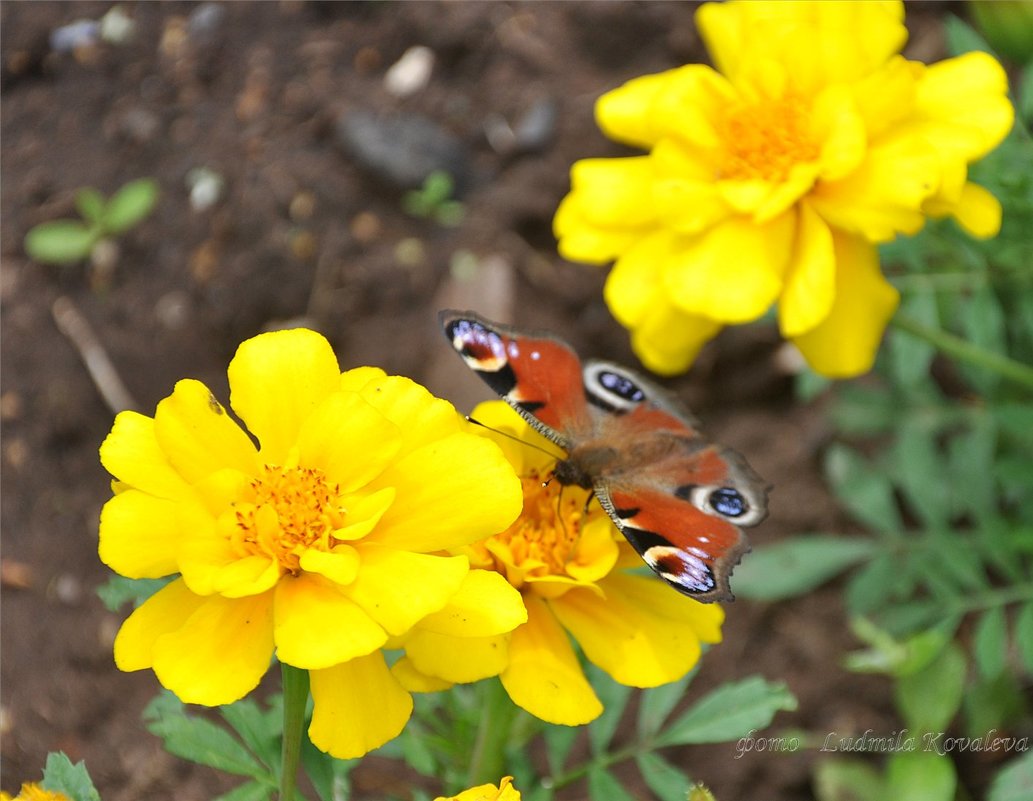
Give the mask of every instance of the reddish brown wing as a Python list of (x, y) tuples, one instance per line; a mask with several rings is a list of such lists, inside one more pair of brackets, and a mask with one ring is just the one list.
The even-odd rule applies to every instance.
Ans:
[(440, 313), (439, 318), (446, 335), (458, 353), (480, 377), (535, 428), (568, 451), (574, 440), (588, 432), (592, 423), (588, 410), (582, 383), (582, 367), (577, 355), (563, 342), (546, 334), (528, 334), (488, 321), (472, 312), (447, 310)]
[(599, 501), (651, 569), (678, 591), (703, 602), (733, 599), (727, 578), (749, 546), (739, 526), (757, 525), (766, 515), (765, 485), (737, 453), (708, 443), (696, 430), (694, 421), (677, 402), (660, 388), (624, 368), (609, 363), (589, 362), (584, 369), (586, 391), (596, 420), (597, 440), (612, 443), (624, 457), (620, 463), (596, 476), (594, 485)]

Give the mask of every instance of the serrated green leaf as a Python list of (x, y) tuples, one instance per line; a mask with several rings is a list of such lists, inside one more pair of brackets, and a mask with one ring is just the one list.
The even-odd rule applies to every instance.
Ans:
[(641, 693), (637, 725), (640, 739), (647, 739), (657, 732), (680, 700), (684, 697), (686, 689), (697, 671), (694, 670), (680, 680), (646, 690)]
[(891, 456), (895, 483), (903, 490), (906, 502), (927, 528), (938, 529), (947, 525), (951, 503), (947, 491), (949, 486), (943, 458), (933, 441), (933, 432), (926, 428), (913, 425), (904, 425), (898, 428), (896, 440), (891, 449)]
[(1004, 671), (995, 678), (989, 680), (977, 677), (966, 685), (963, 706), (965, 717), (965, 730), (967, 735), (975, 739), (984, 737), (992, 730), (1001, 730), (1014, 724), (1023, 719), (1028, 705), (1018, 678), (1009, 671)]
[(953, 642), (942, 649), (937, 657), (922, 669), (898, 677), (894, 690), (896, 702), (908, 727), (917, 731), (941, 731), (945, 729), (960, 708), (964, 689), (967, 664), (964, 654)]
[[(961, 325), (966, 337), (971, 343), (991, 352), (1007, 356), (1007, 345), (1005, 313), (996, 295), (990, 286), (985, 285), (976, 289), (972, 294), (961, 306)], [(966, 363), (959, 365), (967, 378), (983, 394), (992, 394), (1000, 382), (1000, 373)]]
[(879, 545), (869, 538), (826, 535), (804, 535), (770, 546), (754, 549), (747, 560), (736, 569), (734, 582), (737, 595), (754, 600), (772, 601), (800, 596), (829, 580), (856, 563), (877, 553)]
[(848, 435), (870, 435), (882, 433), (889, 430), (899, 422), (900, 410), (899, 405), (891, 394), (883, 388), (849, 384), (837, 388), (836, 402), (831, 406), (830, 417), (838, 431)]
[(822, 759), (817, 762), (814, 773), (814, 790), (817, 801), (884, 801), (888, 798), (883, 778), (873, 766), (858, 760)]
[(1027, 673), (1033, 676), (1033, 600), (1024, 604), (1019, 611), (1015, 619), (1014, 640), (1016, 644), (1019, 656)]
[(131, 579), (118, 575), (114, 575), (104, 584), (98, 587), (96, 591), (108, 611), (117, 612), (125, 603), (132, 602), (135, 608), (141, 604), (159, 590), (171, 582), (172, 577), (156, 579)]
[(220, 712), (229, 725), (234, 729), (253, 754), (276, 774), (281, 756), (280, 740), (282, 731), (282, 711), (275, 708), (264, 712), (252, 699), (244, 699), (231, 705), (220, 708)]
[(102, 232), (79, 221), (62, 219), (43, 223), (32, 228), (25, 237), (24, 244), (26, 253), (33, 259), (39, 262), (53, 264), (71, 264), (85, 260), (100, 237)]
[(144, 178), (127, 183), (114, 194), (109, 201), (105, 212), (104, 225), (106, 231), (113, 234), (123, 233), (137, 224), (149, 215), (155, 207), (159, 194), (158, 183), (152, 179)]
[(591, 683), (604, 707), (604, 712), (587, 726), (590, 745), (593, 754), (601, 754), (605, 752), (620, 722), (631, 694), (631, 688), (616, 682), (595, 666), (590, 666), (587, 671)]
[(427, 776), (435, 776), (439, 773), (437, 760), (427, 738), (418, 731), (406, 728), (400, 738), (405, 762), (416, 771)]
[(836, 494), (851, 514), (863, 523), (878, 531), (894, 533), (900, 531), (903, 527), (893, 494), (893, 487), (885, 472), (870, 465), (854, 450), (839, 444), (834, 444), (828, 450), (825, 461), (826, 472)]
[(656, 736), (657, 746), (682, 745), (694, 743), (730, 741), (767, 726), (778, 711), (796, 709), (796, 699), (783, 683), (769, 683), (757, 675), (740, 681), (724, 684), (700, 700)]
[(634, 797), (630, 795), (620, 782), (607, 769), (597, 766), (589, 770), (587, 775), (588, 781), (589, 798), (593, 801), (635, 801)]
[(48, 754), (40, 784), (44, 789), (63, 793), (73, 801), (100, 801), (100, 797), (90, 777), (84, 762), (72, 763), (68, 757), (62, 752)]
[(980, 521), (988, 520), (996, 513), (997, 501), (994, 463), (997, 445), (997, 428), (991, 415), (983, 415), (973, 423), (970, 429), (951, 439), (948, 446), (948, 462), (951, 479), (951, 514), (956, 517), (968, 514)]
[(934, 751), (917, 750), (896, 752), (890, 756), (887, 771), (887, 798), (911, 801), (953, 801), (957, 783), (955, 769), (952, 761), (948, 756), (939, 754)]
[(87, 223), (93, 226), (98, 226), (103, 218), (106, 204), (104, 197), (99, 191), (91, 187), (84, 187), (76, 192), (75, 199), (75, 205), (77, 210)]
[(225, 772), (261, 780), (269, 778), (269, 773), (257, 762), (244, 745), (237, 740), (225, 729), (200, 717), (187, 715), (183, 704), (171, 693), (166, 691), (151, 701), (143, 712), (143, 720), (148, 731), (162, 739), (169, 752), (184, 759), (212, 767)]
[(972, 540), (961, 536), (957, 532), (952, 531), (941, 534), (930, 535), (930, 557), (941, 568), (940, 572), (954, 585), (951, 590), (978, 591), (988, 588), (989, 584), (980, 556)]
[(351, 797), (350, 773), (360, 763), (359, 759), (346, 760), (333, 758), (316, 748), (306, 736), (302, 740), (301, 762), (305, 772), (322, 801), (337, 801)]
[(898, 581), (902, 570), (907, 570), (906, 564), (902, 565), (901, 560), (893, 554), (885, 554), (874, 559), (851, 576), (847, 585), (845, 597), (847, 608), (851, 615), (864, 615), (886, 604), (893, 596), (892, 589)]
[(986, 801), (1028, 801), (1033, 795), (1033, 751), (1028, 751), (1021, 756), (1011, 761), (993, 778)]
[(554, 725), (549, 724), (545, 728), (543, 734), (546, 744), (546, 754), (550, 770), (554, 776), (561, 773), (575, 741), (581, 729), (577, 727)]
[(998, 606), (990, 609), (983, 614), (976, 625), (973, 640), (973, 653), (976, 665), (984, 678), (992, 679), (1004, 670), (1006, 660), (1008, 643), (1007, 623), (1003, 607)]
[(650, 752), (643, 752), (636, 757), (636, 762), (642, 776), (650, 790), (663, 801), (685, 801), (687, 791), (692, 783), (688, 777), (657, 754)]
[(212, 801), (270, 801), (277, 789), (274, 785), (263, 784), (256, 781), (249, 781), (218, 797)]
[[(924, 339), (897, 328), (890, 327), (887, 348), (890, 373), (895, 385), (900, 388), (913, 389), (924, 383), (928, 378), (930, 365), (936, 352), (935, 347)], [(909, 293), (902, 298), (899, 314), (926, 326), (936, 328), (940, 328), (940, 319), (936, 301), (935, 288), (931, 283)]]

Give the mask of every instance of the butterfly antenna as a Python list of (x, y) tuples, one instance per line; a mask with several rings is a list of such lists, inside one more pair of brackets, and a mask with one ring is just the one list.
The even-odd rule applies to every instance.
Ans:
[(520, 444), (537, 450), (554, 459), (562, 459), (565, 457), (552, 452), (547, 449), (536, 444), (523, 439), (516, 435), (492, 427), (468, 415), (467, 414), (466, 420), (471, 423), (499, 435), (510, 439)]

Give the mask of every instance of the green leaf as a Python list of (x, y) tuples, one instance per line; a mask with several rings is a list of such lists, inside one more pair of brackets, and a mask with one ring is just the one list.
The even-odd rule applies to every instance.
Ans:
[(602, 767), (597, 766), (590, 769), (587, 776), (588, 782), (589, 798), (593, 801), (636, 801), (621, 784), (609, 771)]
[(684, 697), (686, 689), (695, 674), (694, 670), (680, 680), (643, 691), (640, 696), (640, 703), (638, 715), (638, 730), (640, 738), (648, 739), (657, 732), (680, 700)]
[[(907, 389), (915, 389), (927, 380), (930, 366), (936, 352), (935, 347), (924, 339), (891, 326), (887, 344), (890, 373), (896, 386)], [(927, 285), (904, 296), (901, 303), (899, 313), (917, 322), (933, 328), (940, 328), (940, 320), (936, 302), (935, 287), (929, 282), (920, 282)]]
[(307, 736), (302, 739), (301, 763), (305, 772), (322, 801), (337, 801), (350, 797), (350, 773), (359, 763), (360, 759), (336, 759), (314, 747)]
[(644, 780), (652, 792), (663, 801), (684, 801), (691, 781), (686, 775), (655, 753), (645, 752), (637, 755), (636, 762)]
[(814, 772), (814, 790), (817, 801), (887, 801), (885, 783), (882, 777), (874, 767), (858, 760), (830, 759), (822, 759), (817, 762)]
[(997, 447), (997, 427), (991, 415), (983, 415), (974, 421), (970, 429), (951, 439), (948, 448), (948, 464), (951, 477), (951, 511), (954, 516), (969, 514), (982, 522), (996, 515), (997, 502), (994, 461)]
[(837, 430), (848, 435), (869, 435), (882, 433), (892, 428), (899, 420), (900, 408), (894, 397), (882, 387), (871, 387), (854, 384), (837, 387), (837, 398), (830, 410), (830, 416)]
[(1023, 605), (1017, 615), (1015, 621), (1014, 639), (1017, 647), (1018, 653), (1027, 674), (1033, 675), (1033, 600)]
[(604, 707), (603, 713), (588, 725), (588, 736), (593, 754), (601, 754), (605, 752), (620, 722), (631, 693), (631, 688), (616, 682), (601, 670), (591, 665), (587, 672), (591, 683)]
[(148, 579), (130, 579), (115, 574), (104, 584), (98, 587), (96, 592), (108, 610), (116, 613), (126, 602), (132, 602), (135, 608), (141, 604), (159, 590), (171, 582), (172, 578)]
[(26, 236), (24, 246), (27, 254), (38, 262), (54, 264), (72, 264), (86, 259), (101, 235), (100, 231), (75, 220), (60, 219), (40, 224), (31, 229)]
[(825, 461), (826, 472), (838, 498), (847, 506), (849, 512), (861, 522), (878, 531), (892, 533), (900, 532), (903, 527), (893, 494), (893, 487), (885, 471), (872, 467), (855, 451), (842, 445), (834, 444), (828, 450)]
[(948, 14), (945, 21), (945, 27), (948, 50), (953, 57), (969, 52), (980, 51), (993, 54), (989, 46), (976, 30), (956, 16)]
[(896, 441), (891, 449), (891, 456), (895, 481), (904, 491), (907, 503), (917, 514), (926, 527), (936, 529), (946, 526), (949, 517), (950, 503), (943, 458), (934, 444), (932, 433), (928, 428), (914, 425), (903, 425), (898, 428)]
[(109, 200), (105, 214), (104, 227), (107, 232), (117, 234), (125, 232), (140, 222), (151, 213), (157, 202), (159, 191), (157, 182), (152, 179), (144, 178), (125, 184)]
[(1017, 98), (1017, 114), (1022, 121), (1028, 126), (1033, 124), (1033, 63), (1029, 63), (1022, 71), (1018, 81)]
[(275, 786), (254, 781), (249, 781), (218, 797), (212, 801), (270, 801), (277, 789)]
[(777, 711), (796, 709), (796, 699), (783, 683), (769, 683), (758, 675), (723, 685), (700, 700), (656, 737), (656, 746), (681, 745), (694, 743), (730, 741), (767, 726)]
[(1007, 623), (1003, 607), (998, 606), (990, 609), (981, 616), (976, 626), (973, 641), (973, 653), (976, 664), (982, 676), (989, 679), (997, 676), (1004, 670), (1007, 653)]
[(557, 775), (561, 773), (575, 741), (580, 731), (579, 727), (564, 726), (548, 724), (545, 728), (543, 734), (547, 748), (546, 754), (550, 770), (553, 775)]
[(939, 754), (934, 751), (917, 750), (897, 752), (891, 755), (887, 770), (887, 799), (907, 799), (907, 801), (953, 801), (957, 782), (954, 765), (948, 756)]
[(800, 596), (829, 580), (854, 564), (873, 555), (879, 548), (877, 543), (868, 538), (825, 535), (804, 535), (770, 546), (755, 549), (735, 572), (735, 592), (745, 598), (766, 601), (779, 600)]
[(280, 740), (282, 731), (282, 696), (278, 696), (277, 700), (268, 711), (263, 711), (252, 699), (244, 699), (228, 706), (221, 707), (220, 711), (223, 717), (233, 728), (255, 756), (264, 764), (277, 773), (281, 758)]
[(892, 597), (894, 585), (898, 583), (902, 572), (907, 570), (907, 564), (894, 554), (888, 553), (877, 557), (851, 576), (846, 589), (845, 598), (848, 611), (855, 616), (869, 613), (887, 603)]
[(1029, 751), (1010, 762), (993, 778), (986, 801), (1028, 801), (1033, 795), (1033, 751)]
[(922, 669), (906, 675), (899, 676), (894, 688), (896, 702), (908, 727), (918, 731), (942, 731), (946, 728), (960, 707), (964, 690), (967, 665), (965, 655), (957, 645), (949, 643), (936, 658)]
[[(970, 342), (991, 352), (1007, 356), (1006, 322), (1004, 310), (991, 287), (985, 285), (976, 289), (970, 298), (961, 307), (961, 320), (963, 331)], [(1000, 374), (994, 371), (968, 364), (961, 364), (962, 369), (967, 378), (984, 394), (992, 394), (1000, 382)]]
[(246, 776), (256, 779), (269, 779), (269, 774), (255, 759), (246, 748), (225, 729), (203, 718), (187, 715), (183, 704), (171, 693), (166, 691), (151, 701), (142, 713), (147, 730), (161, 738), (169, 752), (184, 759), (215, 768), (224, 772)]
[(521, 788), (521, 798), (527, 801), (552, 801), (555, 791), (553, 787), (544, 785), (539, 783), (527, 791)]
[(52, 753), (48, 754), (42, 777), (41, 785), (44, 789), (63, 793), (73, 801), (99, 801), (101, 800), (83, 761), (73, 764), (63, 752)]
[(75, 198), (75, 206), (80, 215), (93, 227), (99, 226), (104, 215), (106, 203), (103, 195), (97, 190), (91, 187), (85, 187), (77, 191)]
[(963, 706), (965, 717), (965, 730), (967, 735), (976, 739), (984, 737), (992, 730), (1000, 730), (1013, 725), (1023, 719), (1026, 713), (1027, 704), (1019, 679), (1009, 671), (1005, 671), (992, 679), (985, 679), (978, 677), (966, 685)]

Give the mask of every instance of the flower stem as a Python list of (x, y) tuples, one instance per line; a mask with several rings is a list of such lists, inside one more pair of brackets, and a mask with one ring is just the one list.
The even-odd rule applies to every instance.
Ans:
[(294, 801), (297, 776), (300, 759), (304, 719), (309, 690), (309, 676), (307, 671), (281, 663), (281, 676), (283, 692), (283, 729), (282, 752), (282, 771), (280, 779), (279, 801)]
[(1033, 368), (1000, 354), (982, 348), (962, 338), (938, 328), (931, 327), (905, 315), (897, 314), (892, 321), (897, 328), (926, 341), (950, 357), (996, 373), (1033, 391)]
[(479, 688), (482, 692), (482, 714), (469, 766), (468, 785), (474, 786), (489, 782), (497, 782), (505, 772), (505, 753), (517, 708), (510, 699), (498, 678), (482, 681)]

